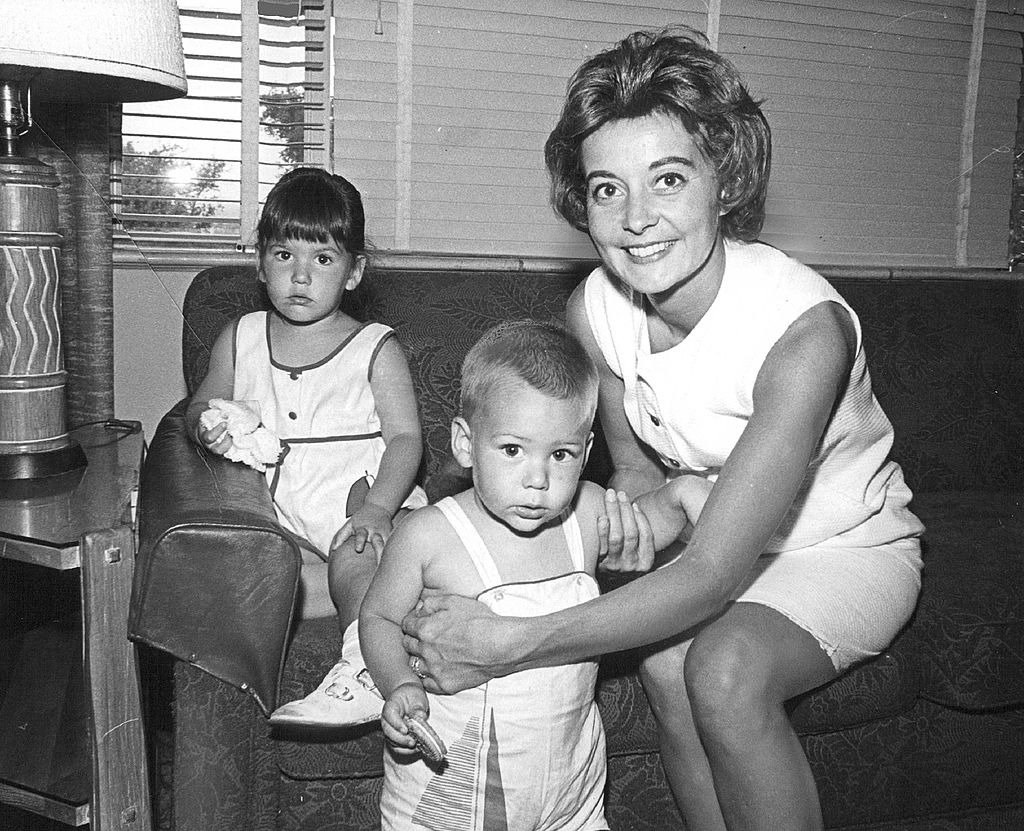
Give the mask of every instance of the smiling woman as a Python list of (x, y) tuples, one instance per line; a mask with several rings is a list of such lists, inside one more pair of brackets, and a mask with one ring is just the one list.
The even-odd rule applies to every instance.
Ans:
[[(419, 658), (428, 687), (449, 690), (507, 673), (650, 644), (640, 673), (659, 726), (661, 760), (688, 828), (819, 828), (823, 820), (809, 765), (786, 715), (785, 702), (882, 650), (912, 613), (920, 585), (920, 522), (906, 509), (911, 497), (898, 466), (888, 458), (893, 429), (872, 394), (857, 317), (841, 296), (816, 272), (755, 239), (760, 228), (771, 158), (768, 126), (733, 66), (694, 32), (635, 33), (583, 63), (568, 85), (563, 112), (545, 147), (555, 204), (567, 221), (588, 231), (602, 262), (570, 298), (567, 320), (599, 369), (600, 419), (614, 467), (611, 485), (644, 506), (685, 487), (700, 498), (685, 510), (694, 528), (676, 540), (683, 552), (657, 570), (586, 604), (549, 615), (508, 621), (454, 598), (429, 598), (405, 623), (408, 649)], [(621, 534), (611, 512), (607, 568), (650, 561), (660, 524), (642, 520)]]

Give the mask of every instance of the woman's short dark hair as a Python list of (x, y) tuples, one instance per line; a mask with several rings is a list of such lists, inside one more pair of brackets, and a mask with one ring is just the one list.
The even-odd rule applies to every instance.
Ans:
[(657, 32), (634, 32), (609, 49), (585, 61), (569, 80), (562, 113), (545, 146), (545, 160), (551, 177), (552, 201), (556, 211), (577, 229), (587, 230), (586, 190), (581, 160), (582, 141), (608, 122), (657, 114), (678, 117), (716, 171), (722, 210), (721, 231), (726, 238), (752, 241), (759, 233), (764, 221), (764, 203), (770, 171), (771, 153), (770, 129), (757, 101), (750, 96), (733, 64), (710, 48), (704, 36), (690, 29), (668, 29)]
[(294, 239), (310, 242), (326, 243), (330, 240), (354, 256), (366, 256), (364, 208), (358, 189), (342, 176), (315, 167), (300, 167), (287, 172), (270, 191), (257, 226), (257, 249), (261, 257), (272, 242)]

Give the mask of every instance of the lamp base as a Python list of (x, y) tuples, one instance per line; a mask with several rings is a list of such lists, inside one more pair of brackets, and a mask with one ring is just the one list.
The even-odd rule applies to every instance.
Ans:
[(51, 450), (11, 454), (0, 454), (0, 481), (9, 480), (29, 480), (55, 476), (87, 467), (87, 459), (84, 451), (80, 445), (72, 439), (67, 445)]

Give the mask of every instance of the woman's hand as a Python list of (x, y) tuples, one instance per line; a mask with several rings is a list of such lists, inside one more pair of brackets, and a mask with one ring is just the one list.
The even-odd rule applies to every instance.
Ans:
[(598, 566), (602, 571), (624, 573), (642, 573), (651, 570), (655, 555), (654, 538), (650, 523), (638, 505), (630, 500), (625, 492), (608, 489), (605, 494), (605, 515), (598, 518), (599, 558)]
[(426, 597), (402, 621), (404, 647), (410, 656), (420, 658), (419, 672), (424, 688), (433, 693), (449, 694), (477, 686), (499, 676), (508, 674), (518, 669), (509, 659), (516, 619), (496, 615), (481, 602), (460, 596), (443, 594)]

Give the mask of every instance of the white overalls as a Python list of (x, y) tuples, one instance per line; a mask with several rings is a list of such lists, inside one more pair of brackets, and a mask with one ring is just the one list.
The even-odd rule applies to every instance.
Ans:
[[(608, 828), (602, 805), (606, 774), (605, 736), (595, 700), (597, 661), (586, 661), (574, 664), (526, 670), (450, 696), (430, 695), (430, 723), (448, 747), (448, 758), (438, 768), (414, 756), (412, 761), (384, 752), (384, 788), (381, 799), (382, 831), (429, 829), (437, 831), (595, 831)], [(575, 606), (599, 595), (595, 579), (586, 573), (581, 533), (574, 513), (567, 509), (561, 520), (575, 572), (534, 582), (503, 584), (494, 562), (478, 532), (455, 500), (448, 497), (437, 504), (462, 540), (485, 587), (477, 598), (500, 616), (537, 616)]]

